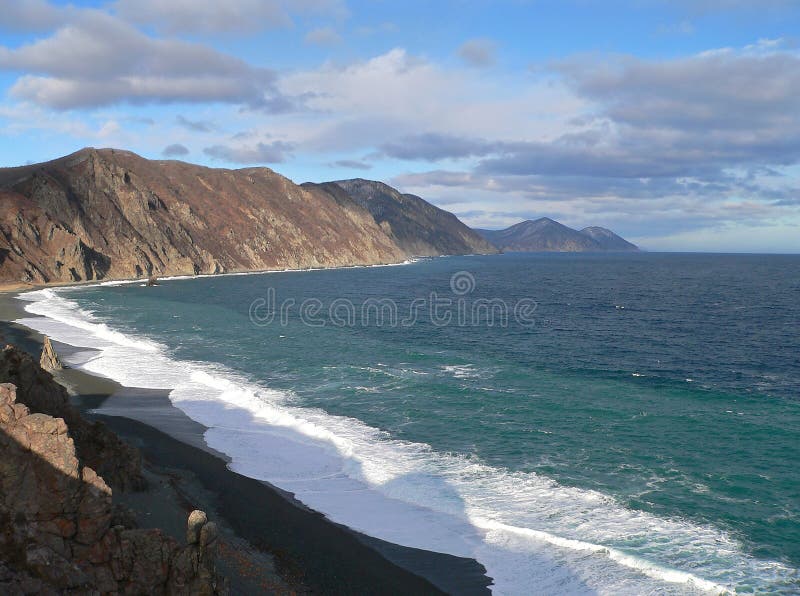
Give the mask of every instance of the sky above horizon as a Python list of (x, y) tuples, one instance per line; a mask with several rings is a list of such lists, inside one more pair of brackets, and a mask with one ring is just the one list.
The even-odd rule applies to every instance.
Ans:
[(383, 0), (137, 0), (66, 2), (0, 0), (0, 166), (12, 166), (52, 159), (88, 146), (125, 148), (150, 159), (177, 159), (217, 167), (268, 166), (299, 183), (359, 177), (381, 180), (451, 211), (472, 227), (503, 228), (522, 220), (547, 216), (577, 228), (592, 225), (606, 226), (649, 250), (800, 253), (800, 0), (565, 0), (458, 0), (390, 2)]

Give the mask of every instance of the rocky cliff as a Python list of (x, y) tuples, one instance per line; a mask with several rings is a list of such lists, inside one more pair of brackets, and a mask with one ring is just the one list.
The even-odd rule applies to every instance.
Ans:
[(89, 422), (70, 403), (66, 390), (28, 354), (12, 346), (6, 346), (0, 353), (0, 382), (15, 384), (18, 402), (24, 404), (34, 412), (65, 420), (81, 461), (102, 476), (113, 488), (123, 490), (136, 490), (144, 486), (140, 453), (123, 442), (100, 422)]
[(343, 204), (315, 187), (301, 187), (267, 168), (214, 169), (173, 161), (151, 161), (126, 151), (90, 148), (50, 162), (0, 170), (0, 281), (40, 283), (240, 271), (399, 262), (407, 255), (375, 222), (370, 213), (352, 200)]
[[(187, 544), (183, 545), (156, 529), (136, 529), (122, 509), (116, 508), (112, 500), (112, 489), (87, 461), (91, 460), (87, 440), (77, 441), (86, 429), (73, 433), (77, 421), (49, 415), (40, 410), (59, 410), (69, 414), (59, 392), (52, 394), (53, 380), (30, 359), (8, 345), (3, 353), (4, 368), (0, 375), (0, 381), (13, 377), (22, 384), (0, 383), (0, 554), (0, 593), (5, 594), (190, 594), (225, 594), (227, 585), (215, 572), (216, 526), (201, 512), (193, 512), (188, 521)], [(116, 437), (114, 452), (106, 450), (105, 457), (129, 459), (133, 449), (120, 449), (121, 442)], [(122, 468), (136, 475), (129, 462)], [(110, 445), (108, 437), (100, 443)]]
[(46, 371), (57, 371), (63, 369), (63, 365), (53, 346), (49, 336), (44, 336), (42, 352), (40, 358), (40, 367)]
[(597, 227), (589, 227), (579, 231), (568, 227), (554, 220), (545, 217), (535, 220), (526, 220), (502, 230), (475, 230), (499, 249), (508, 252), (590, 252), (613, 251), (638, 251), (637, 247), (605, 228)]
[(430, 256), (464, 254), (489, 254), (498, 252), (496, 248), (464, 224), (453, 214), (438, 208), (415, 195), (405, 194), (381, 182), (359, 179), (325, 183), (320, 185), (304, 184), (306, 188), (323, 190), (336, 200), (343, 201), (350, 197), (358, 206), (367, 209), (381, 229), (409, 256)]

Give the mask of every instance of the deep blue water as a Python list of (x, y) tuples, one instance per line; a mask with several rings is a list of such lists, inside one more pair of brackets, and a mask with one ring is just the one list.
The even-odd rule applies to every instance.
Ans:
[[(800, 256), (646, 254), (608, 255), (530, 254), (432, 259), (397, 267), (298, 272), (167, 281), (155, 288), (126, 285), (83, 288), (60, 293), (117, 330), (159, 342), (173, 360), (216, 363), (254, 384), (280, 392), (291, 406), (356, 420), (386, 433), (373, 440), (395, 440), (428, 447), (431, 460), (446, 456), (481, 468), (473, 483), (466, 466), (448, 488), (463, 510), (514, 526), (616, 548), (668, 569), (677, 569), (740, 591), (796, 591), (800, 551)], [(612, 499), (585, 519), (558, 519), (558, 509), (578, 494)], [(402, 321), (416, 311), (416, 321), (394, 324), (387, 310), (380, 326), (375, 309), (361, 310), (367, 299), (392, 300)], [(481, 298), (510, 306), (508, 326), (496, 312), (493, 326), (486, 310), (472, 311)], [(452, 315), (449, 325), (431, 319), (431, 294), (454, 303), (439, 309)], [(288, 298), (295, 300), (285, 320), (257, 321)], [(331, 319), (331, 303), (341, 319), (348, 313), (352, 302), (356, 318), (345, 325)], [(513, 306), (524, 299), (529, 311), (522, 323), (514, 319)], [(300, 313), (303, 300), (319, 300), (318, 314)], [(654, 528), (638, 534), (632, 530), (641, 518)], [(466, 286), (451, 287), (452, 276), (458, 272)], [(585, 580), (594, 589), (603, 588), (602, 579)], [(485, 480), (489, 470), (507, 484)], [(676, 535), (697, 532), (696, 542)], [(485, 486), (495, 482), (496, 495)]]

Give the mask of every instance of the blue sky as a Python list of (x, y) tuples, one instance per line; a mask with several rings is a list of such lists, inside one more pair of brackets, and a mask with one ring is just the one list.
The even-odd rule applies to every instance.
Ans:
[(85, 146), (126, 148), (149, 158), (173, 158), (216, 167), (268, 166), (298, 182), (360, 177), (383, 180), (456, 213), (471, 226), (499, 228), (527, 218), (550, 216), (572, 226), (606, 225), (651, 250), (800, 252), (800, 2), (789, 0), (630, 0), (626, 1), (446, 0), (435, 2), (372, 0), (126, 0), (75, 3), (0, 0), (0, 164), (10, 166), (56, 158)]

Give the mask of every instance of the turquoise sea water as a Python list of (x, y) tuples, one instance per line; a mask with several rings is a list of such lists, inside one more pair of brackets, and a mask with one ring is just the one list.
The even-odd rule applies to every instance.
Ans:
[[(84, 345), (105, 348), (105, 358), (75, 362), (131, 384), (175, 388), (174, 403), (213, 429), (209, 442), (240, 456), (236, 469), (296, 491), (301, 499), (346, 523), (362, 514), (364, 530), (403, 543), (404, 528), (441, 525), (443, 536), (412, 545), (482, 558), (501, 593), (525, 593), (535, 585), (551, 592), (654, 593), (695, 590), (799, 593), (800, 541), (800, 257), (711, 255), (518, 255), (451, 257), (392, 267), (280, 273), (165, 281), (159, 286), (111, 285), (37, 294), (33, 310), (57, 318), (46, 331), (69, 342), (68, 326), (82, 330)], [(471, 311), (480, 298), (510, 305), (509, 325), (488, 324), (487, 311)], [(369, 298), (395, 304), (400, 321), (416, 312), (416, 321), (394, 324), (386, 309), (380, 326), (376, 309), (361, 309)], [(377, 494), (365, 515), (363, 501), (347, 502), (354, 486), (339, 490), (335, 484), (358, 480), (358, 490)], [(450, 324), (431, 319), (432, 295), (452, 302)], [(134, 349), (174, 366), (124, 367)], [(523, 299), (529, 307), (524, 322), (515, 320), (513, 306)], [(318, 445), (340, 458), (319, 467)], [(302, 437), (259, 432), (261, 422)], [(265, 319), (271, 307), (283, 304), (286, 318)], [(182, 380), (173, 375), (180, 366), (200, 367)], [(382, 516), (383, 498), (399, 506)], [(352, 303), (355, 319), (343, 324)]]

